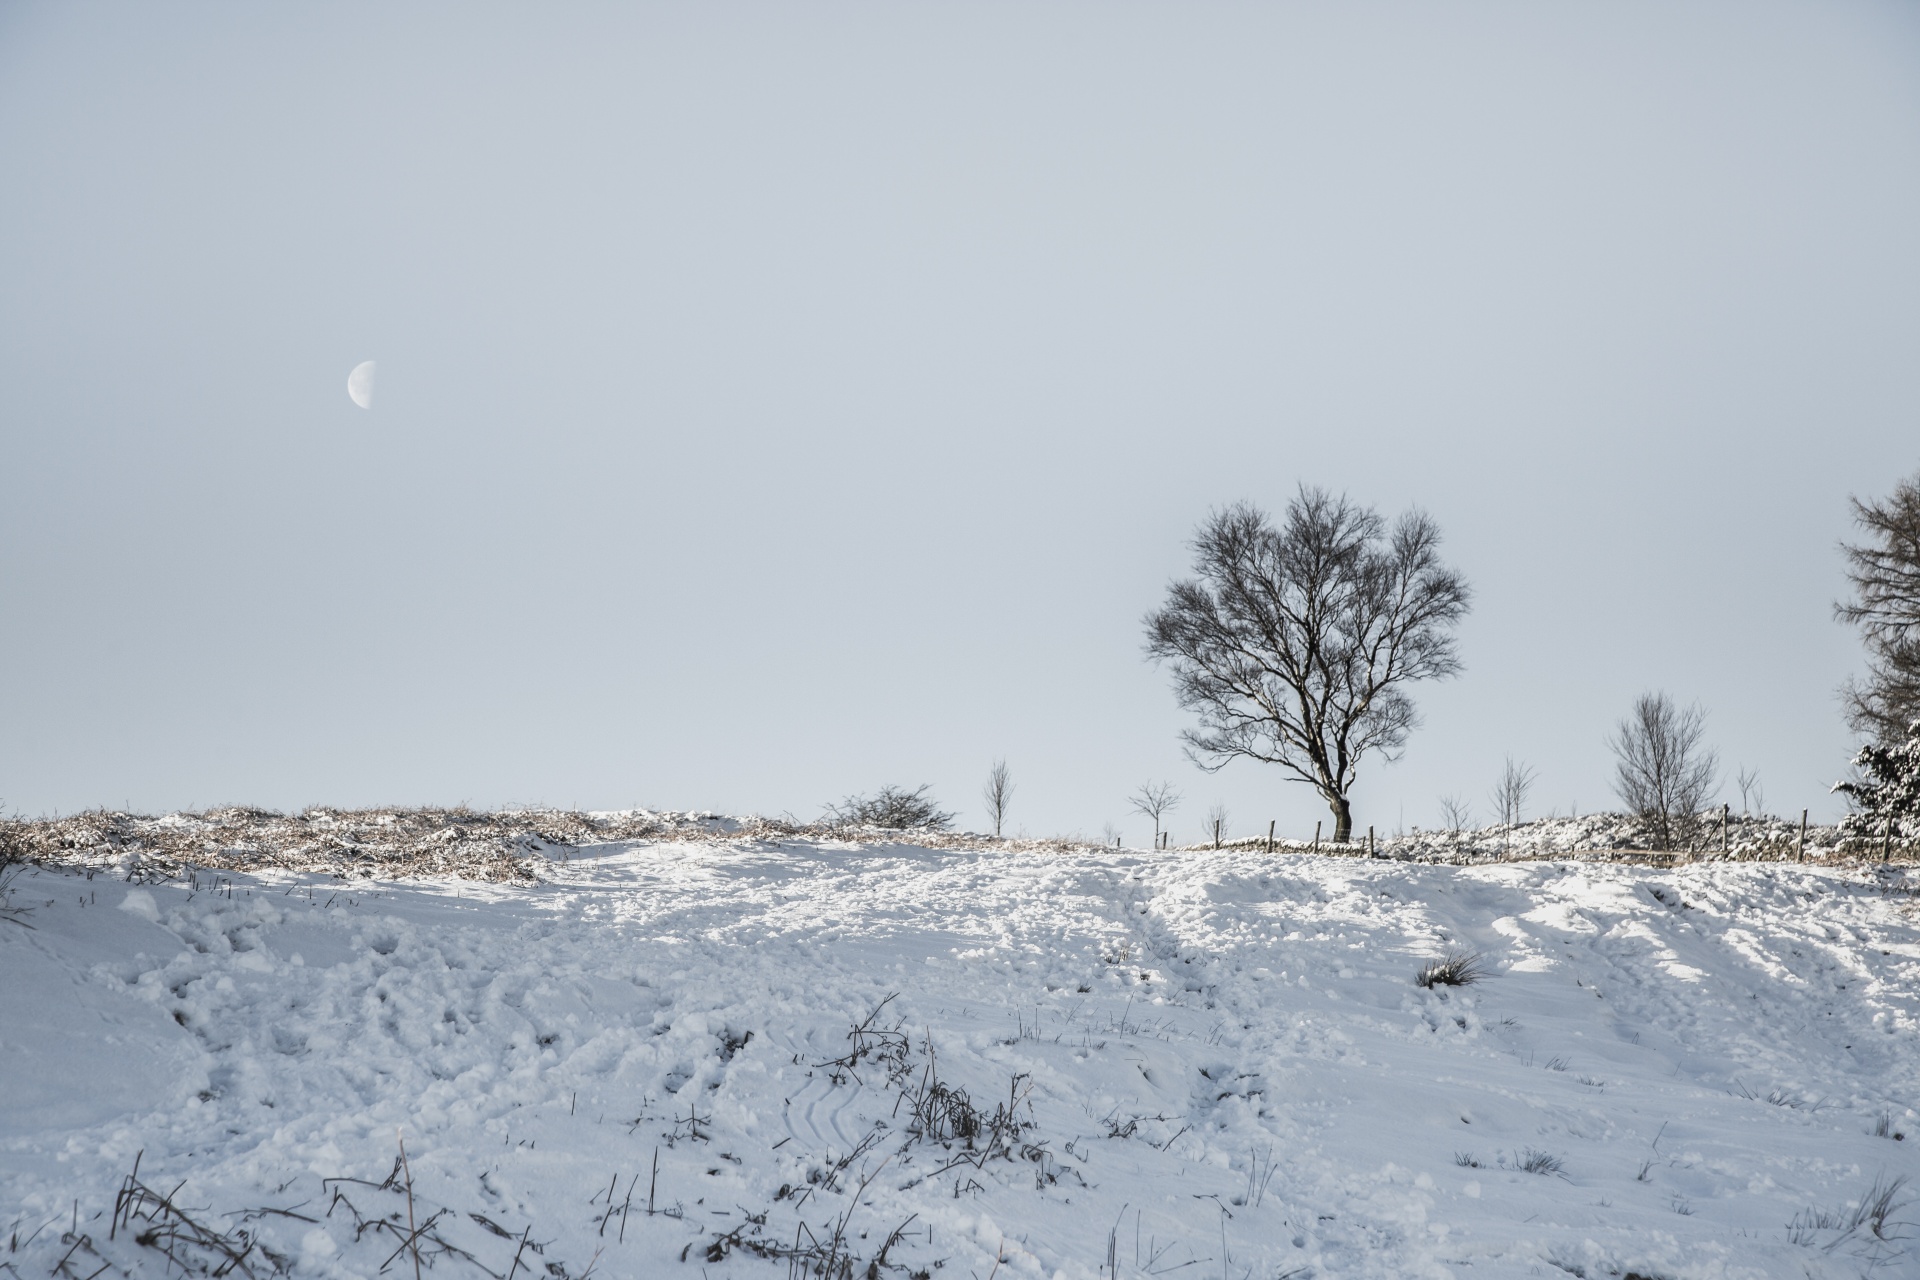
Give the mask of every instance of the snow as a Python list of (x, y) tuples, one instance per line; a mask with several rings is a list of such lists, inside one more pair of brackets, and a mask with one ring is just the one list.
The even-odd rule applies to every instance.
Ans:
[[(129, 885), (105, 869), (41, 868), (14, 885), (28, 928), (0, 925), (0, 1225), (17, 1275), (152, 1275), (245, 1246), (250, 1273), (340, 1277), (406, 1272), (409, 1209), (434, 1275), (784, 1276), (790, 1262), (763, 1253), (843, 1232), (858, 1275), (897, 1229), (880, 1274), (997, 1277), (1843, 1276), (1917, 1274), (1904, 1188), (1878, 1234), (1857, 1208), (1914, 1168), (1920, 1073), (1920, 875), (1903, 868), (1723, 861), (1668, 868), (1572, 861), (1449, 866), (1232, 848), (1160, 854), (743, 838), (598, 844), (543, 863), (533, 885), (430, 879), (354, 883), (278, 870)], [(1003, 1124), (966, 1144), (914, 1132), (934, 1080)], [(1448, 952), (1479, 953), (1488, 977), (1470, 987), (1420, 989), (1413, 975)], [(153, 1189), (206, 1231), (199, 1242), (137, 1187)]]

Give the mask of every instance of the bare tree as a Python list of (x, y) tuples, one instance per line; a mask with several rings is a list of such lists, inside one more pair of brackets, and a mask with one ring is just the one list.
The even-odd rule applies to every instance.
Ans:
[(1198, 715), (1199, 726), (1182, 733), (1190, 759), (1212, 772), (1239, 756), (1278, 765), (1315, 788), (1334, 813), (1334, 842), (1348, 842), (1354, 825), (1348, 796), (1361, 761), (1371, 751), (1395, 759), (1418, 718), (1405, 684), (1459, 671), (1451, 629), (1467, 611), (1470, 592), (1462, 576), (1440, 563), (1438, 525), (1418, 510), (1406, 512), (1391, 527), (1373, 510), (1303, 485), (1276, 528), (1263, 511), (1243, 502), (1211, 515), (1193, 542), (1195, 579), (1172, 583), (1165, 606), (1146, 618), (1149, 657), (1171, 664), (1179, 704)]
[(1171, 782), (1154, 783), (1149, 781), (1141, 784), (1127, 799), (1132, 810), (1150, 818), (1154, 824), (1154, 847), (1158, 847), (1163, 816), (1178, 806), (1183, 797)]
[(994, 837), (1001, 837), (1003, 821), (1009, 806), (1014, 787), (1009, 770), (1004, 760), (998, 760), (991, 768), (982, 794), (993, 823)]
[(1851, 499), (1856, 523), (1868, 533), (1868, 540), (1858, 545), (1842, 544), (1854, 599), (1836, 604), (1836, 617), (1860, 628), (1869, 655), (1866, 681), (1851, 681), (1841, 690), (1850, 726), (1888, 749), (1904, 743), (1908, 723), (1920, 718), (1920, 474), (1897, 485), (1892, 495), (1880, 503)]
[(1741, 795), (1743, 815), (1756, 815), (1764, 816), (1764, 792), (1759, 781), (1757, 771), (1741, 767), (1737, 773), (1736, 786)]
[(1683, 842), (1691, 844), (1699, 814), (1717, 786), (1718, 754), (1703, 745), (1705, 714), (1697, 705), (1679, 709), (1664, 693), (1647, 693), (1637, 699), (1629, 716), (1622, 720), (1608, 743), (1617, 758), (1615, 791), (1631, 812), (1646, 825), (1658, 848), (1671, 849)]
[(1215, 849), (1219, 848), (1227, 833), (1228, 820), (1230, 816), (1228, 808), (1222, 803), (1216, 803), (1210, 807), (1208, 814), (1208, 822)]
[(1459, 834), (1466, 826), (1471, 819), (1470, 808), (1462, 799), (1455, 795), (1440, 796), (1439, 803), (1445, 829), (1452, 834)]
[(1522, 821), (1525, 802), (1535, 780), (1535, 771), (1525, 764), (1507, 756), (1501, 776), (1489, 796), (1495, 809), (1498, 823), (1505, 825), (1517, 825)]

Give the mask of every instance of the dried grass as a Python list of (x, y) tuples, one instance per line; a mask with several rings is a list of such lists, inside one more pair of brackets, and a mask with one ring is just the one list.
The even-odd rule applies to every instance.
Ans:
[(168, 879), (190, 867), (245, 872), (272, 870), (327, 873), (346, 878), (437, 876), (524, 883), (535, 879), (535, 854), (600, 842), (658, 837), (674, 830), (675, 820), (648, 813), (593, 815), (552, 810), (477, 811), (464, 808), (309, 809), (292, 815), (241, 806), (154, 817), (114, 811), (93, 811), (65, 817), (0, 821), (0, 839), (17, 858), (45, 865), (114, 868), (135, 879)]
[(1480, 965), (1481, 958), (1476, 954), (1453, 952), (1441, 959), (1424, 966), (1417, 974), (1415, 980), (1420, 987), (1431, 989), (1440, 986), (1468, 986), (1480, 981), (1487, 975)]
[(310, 808), (290, 815), (256, 807), (235, 806), (157, 816), (105, 810), (41, 819), (0, 818), (0, 863), (116, 868), (136, 879), (167, 880), (191, 868), (246, 872), (273, 870), (325, 873), (347, 878), (434, 876), (526, 883), (537, 879), (538, 858), (590, 845), (635, 840), (710, 843), (730, 843), (792, 839), (861, 843), (904, 842), (931, 849), (992, 847), (1013, 852), (1087, 853), (1105, 846), (1078, 839), (1010, 839), (927, 831), (903, 832), (832, 821), (804, 822), (788, 817), (727, 818), (709, 813), (633, 810), (603, 814), (531, 807), (485, 811), (462, 807)]
[[(788, 816), (729, 818), (710, 813), (634, 810), (604, 814), (532, 807), (485, 811), (462, 807), (311, 808), (292, 814), (237, 806), (155, 816), (104, 810), (43, 819), (0, 818), (0, 871), (25, 864), (115, 869), (131, 879), (166, 880), (195, 868), (231, 872), (286, 871), (329, 874), (345, 879), (433, 876), (516, 883), (536, 881), (541, 860), (589, 845), (626, 841), (725, 843), (788, 841), (1065, 855), (1113, 854), (1111, 845), (1075, 836), (1035, 839), (863, 826), (832, 818), (808, 823)], [(1526, 823), (1505, 853), (1476, 845), (1487, 833), (1467, 833), (1459, 839), (1432, 833), (1380, 842), (1381, 856), (1430, 864), (1559, 859), (1669, 864), (1685, 856), (1611, 847), (1617, 815)], [(1283, 839), (1272, 842), (1277, 852), (1365, 857), (1365, 844), (1336, 846)], [(1848, 859), (1849, 851), (1809, 840), (1809, 860), (1831, 864)], [(1265, 838), (1223, 842), (1223, 849), (1265, 849)], [(1734, 848), (1733, 858), (1771, 855), (1750, 844)]]
[(1788, 1239), (1796, 1245), (1819, 1246), (1832, 1250), (1854, 1242), (1863, 1243), (1877, 1251), (1886, 1246), (1898, 1246), (1910, 1237), (1909, 1230), (1914, 1224), (1896, 1216), (1911, 1203), (1902, 1196), (1909, 1179), (1904, 1175), (1892, 1177), (1882, 1174), (1877, 1177), (1862, 1197), (1845, 1208), (1833, 1210), (1808, 1209), (1789, 1222)]

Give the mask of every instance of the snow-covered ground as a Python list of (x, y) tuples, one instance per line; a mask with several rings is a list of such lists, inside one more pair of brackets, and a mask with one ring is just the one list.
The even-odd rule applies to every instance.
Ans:
[[(1230, 849), (1154, 854), (740, 839), (602, 844), (544, 864), (535, 885), (433, 880), (353, 883), (277, 870), (145, 884), (72, 868), (30, 870), (14, 887), (29, 928), (0, 920), (0, 1268), (24, 1276), (161, 1275), (176, 1261), (234, 1275), (391, 1276), (780, 1276), (828, 1255), (850, 1275), (977, 1277), (1855, 1276), (1920, 1274), (1907, 1183), (1920, 1149), (1920, 941), (1912, 869), (1716, 861), (1669, 870), (1586, 861), (1449, 866)], [(1477, 952), (1487, 976), (1474, 986), (1422, 989), (1415, 972), (1448, 952)]]

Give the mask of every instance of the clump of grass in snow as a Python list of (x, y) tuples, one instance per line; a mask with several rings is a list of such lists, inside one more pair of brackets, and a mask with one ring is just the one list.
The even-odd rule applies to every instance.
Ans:
[(1430, 989), (1440, 986), (1461, 986), (1472, 985), (1487, 975), (1480, 965), (1480, 956), (1471, 953), (1453, 952), (1442, 959), (1425, 966), (1416, 977), (1416, 982), (1420, 987)]
[(1564, 1163), (1560, 1158), (1539, 1150), (1528, 1147), (1514, 1155), (1512, 1167), (1519, 1171), (1542, 1176), (1555, 1176), (1566, 1177)]
[[(796, 1222), (791, 1243), (768, 1230), (771, 1208), (756, 1214), (743, 1210), (744, 1224), (713, 1234), (704, 1247), (707, 1262), (719, 1263), (736, 1250), (789, 1264), (789, 1275), (845, 1280), (897, 1270), (925, 1280), (931, 1269), (912, 1270), (888, 1259), (891, 1251), (907, 1242), (906, 1231), (919, 1215), (911, 1214), (886, 1235), (876, 1254), (865, 1260), (855, 1255), (868, 1231), (850, 1232), (849, 1224), (870, 1183), (893, 1161), (910, 1164), (915, 1141), (944, 1148), (935, 1167), (906, 1181), (905, 1189), (964, 1165), (982, 1171), (994, 1160), (1034, 1164), (1036, 1190), (1055, 1183), (1059, 1176), (1044, 1143), (1022, 1142), (1022, 1135), (1033, 1128), (1030, 1077), (1023, 1072), (1011, 1076), (1007, 1097), (989, 1112), (960, 1087), (940, 1078), (932, 1036), (926, 1038), (916, 1080), (912, 1046), (903, 1029), (905, 1020), (888, 1021), (888, 1009), (898, 992), (883, 997), (848, 1033), (849, 1052), (813, 1065), (828, 1069), (831, 1085), (865, 1084), (858, 1073), (863, 1065), (881, 1069), (886, 1079), (874, 1083), (898, 1093), (894, 1113), (906, 1107), (909, 1142), (866, 1169), (864, 1158), (890, 1130), (879, 1121), (863, 1140), (829, 1169), (810, 1171), (806, 1188), (784, 1183), (772, 1199), (797, 1209), (817, 1191), (838, 1193), (841, 1179), (859, 1161), (864, 1170), (847, 1207), (818, 1233), (805, 1221)], [(689, 1242), (680, 1255), (686, 1261), (696, 1244)], [(1128, 1136), (1135, 1126), (1130, 1123), (1114, 1136)]]
[(1876, 1118), (1875, 1125), (1871, 1132), (1871, 1136), (1883, 1138), (1891, 1138), (1897, 1141), (1904, 1141), (1905, 1134), (1895, 1129), (1891, 1113), (1883, 1112)]
[(1914, 1225), (1894, 1216), (1908, 1204), (1901, 1195), (1908, 1180), (1905, 1174), (1888, 1179), (1884, 1174), (1877, 1177), (1859, 1202), (1843, 1210), (1807, 1210), (1796, 1216), (1788, 1225), (1788, 1238), (1792, 1243), (1805, 1246), (1820, 1244), (1822, 1235), (1833, 1233), (1823, 1246), (1832, 1249), (1850, 1238), (1865, 1236), (1878, 1243), (1891, 1244), (1907, 1238), (1906, 1228)]
[(1804, 1109), (1819, 1110), (1827, 1101), (1823, 1098), (1813, 1102), (1800, 1095), (1778, 1088), (1770, 1090), (1764, 1095), (1756, 1094), (1736, 1078), (1735, 1083), (1735, 1093), (1749, 1100), (1762, 1101), (1773, 1106), (1796, 1110)]
[(1262, 1154), (1250, 1146), (1247, 1189), (1233, 1202), (1238, 1205), (1250, 1205), (1257, 1208), (1262, 1204), (1269, 1184), (1277, 1169), (1273, 1161), (1271, 1143)]
[(882, 1021), (887, 1007), (899, 994), (895, 992), (887, 995), (859, 1022), (854, 1024), (846, 1038), (854, 1047), (841, 1057), (814, 1063), (815, 1067), (829, 1069), (829, 1081), (837, 1087), (850, 1078), (862, 1084), (857, 1068), (870, 1059), (885, 1070), (888, 1083), (897, 1084), (912, 1072), (908, 1062), (910, 1043), (903, 1029), (904, 1019), (898, 1019), (888, 1026)]
[[(703, 1249), (707, 1263), (723, 1262), (735, 1248), (763, 1259), (788, 1261), (790, 1276), (825, 1277), (831, 1280), (850, 1280), (855, 1275), (877, 1277), (886, 1271), (907, 1269), (888, 1260), (889, 1253), (904, 1242), (906, 1230), (919, 1214), (911, 1214), (887, 1235), (875, 1255), (863, 1265), (855, 1252), (856, 1239), (867, 1239), (866, 1230), (851, 1236), (848, 1226), (868, 1187), (893, 1158), (888, 1156), (860, 1180), (850, 1202), (837, 1218), (822, 1224), (824, 1234), (816, 1234), (808, 1223), (797, 1223), (792, 1245), (764, 1235), (768, 1213), (744, 1213), (746, 1222), (727, 1231), (715, 1233)], [(689, 1241), (680, 1254), (683, 1263), (696, 1245)], [(928, 1277), (929, 1270), (909, 1271), (911, 1277)]]
[[(168, 1269), (177, 1264), (185, 1272), (191, 1268), (223, 1275), (237, 1269), (249, 1277), (257, 1274), (249, 1264), (270, 1266), (274, 1275), (286, 1274), (291, 1260), (262, 1247), (244, 1227), (227, 1233), (200, 1223), (178, 1207), (172, 1198), (184, 1183), (163, 1194), (139, 1179), (140, 1154), (116, 1195), (108, 1238), (112, 1242), (124, 1228), (139, 1246), (158, 1251), (168, 1259)], [(100, 1257), (89, 1235), (78, 1235), (62, 1261), (53, 1268), (54, 1274), (73, 1274), (66, 1269), (76, 1250), (83, 1249), (93, 1257)], [(109, 1265), (104, 1259), (96, 1275)]]

